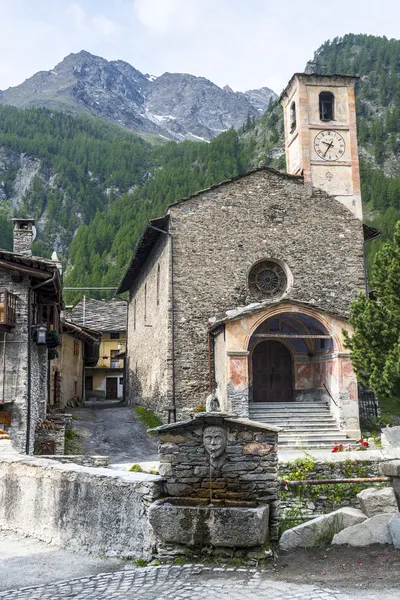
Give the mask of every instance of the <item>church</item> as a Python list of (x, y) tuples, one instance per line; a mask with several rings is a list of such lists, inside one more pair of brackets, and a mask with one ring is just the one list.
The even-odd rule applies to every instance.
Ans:
[(357, 384), (348, 349), (344, 345), (342, 330), (352, 331), (348, 321), (350, 303), (365, 286), (364, 244), (377, 233), (363, 225), (356, 127), (354, 76), (295, 73), (280, 98), (284, 113), (287, 174), (263, 166), (174, 202), (163, 217), (150, 221), (139, 240), (117, 293), (129, 292), (127, 363), (127, 400), (154, 410), (164, 422), (187, 418), (210, 393), (217, 395), (222, 411), (281, 426), (280, 443), (290, 445), (306, 444), (329, 445), (336, 441), (354, 441), (360, 437)]

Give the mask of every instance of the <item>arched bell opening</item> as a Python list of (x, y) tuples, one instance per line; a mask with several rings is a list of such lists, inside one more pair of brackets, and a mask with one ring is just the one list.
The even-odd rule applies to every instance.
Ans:
[(335, 374), (335, 362), (333, 354), (335, 349), (334, 341), (326, 327), (315, 317), (302, 313), (284, 312), (269, 318), (262, 322), (252, 334), (249, 344), (249, 402), (287, 402), (329, 399), (330, 395), (336, 391), (337, 381), (332, 381)]

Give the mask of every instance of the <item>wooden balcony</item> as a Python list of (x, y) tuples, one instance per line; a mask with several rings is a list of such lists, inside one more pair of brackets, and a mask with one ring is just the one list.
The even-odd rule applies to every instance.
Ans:
[(60, 331), (60, 307), (58, 303), (54, 302), (50, 302), (46, 303), (33, 303), (33, 325), (41, 325), (45, 326), (49, 330)]
[(0, 331), (7, 331), (15, 326), (16, 322), (16, 311), (17, 297), (13, 294), (5, 290), (0, 292)]

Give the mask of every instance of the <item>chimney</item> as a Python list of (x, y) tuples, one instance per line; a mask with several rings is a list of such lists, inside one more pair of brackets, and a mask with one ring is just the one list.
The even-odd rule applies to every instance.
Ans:
[(33, 241), (36, 235), (36, 230), (34, 226), (36, 220), (32, 218), (21, 219), (17, 218), (12, 219), (14, 225), (13, 236), (13, 251), (14, 253), (26, 256), (32, 256), (32, 247)]

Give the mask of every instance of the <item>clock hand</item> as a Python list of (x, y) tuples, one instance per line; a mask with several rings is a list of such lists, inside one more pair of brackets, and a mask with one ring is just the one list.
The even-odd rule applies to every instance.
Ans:
[(332, 147), (333, 143), (332, 141), (327, 148), (324, 154), (324, 156), (327, 154), (328, 150)]

